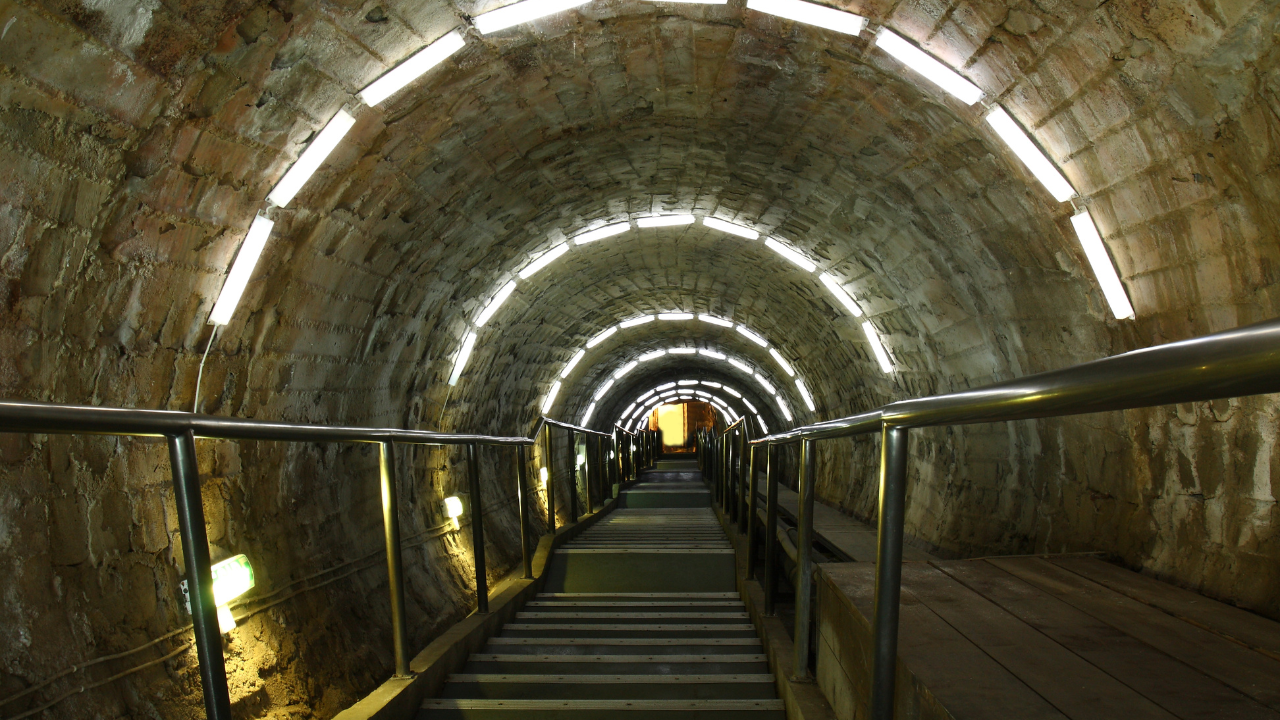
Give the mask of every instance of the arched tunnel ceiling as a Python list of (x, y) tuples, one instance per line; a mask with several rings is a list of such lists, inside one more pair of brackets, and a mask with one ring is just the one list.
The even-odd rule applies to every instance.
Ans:
[[(353, 94), (402, 58), (484, 8), (392, 2), (321, 11), (310, 5), (235, 7), (212, 2), (148, 14), (141, 31), (116, 15), (88, 18), (84, 28), (116, 52), (95, 71), (108, 80), (77, 89), (73, 102), (102, 108), (87, 153), (113, 134), (121, 139), (89, 174), (113, 200), (78, 209), (70, 222), (97, 227), (113, 265), (87, 276), (81, 297), (129, 308), (157, 265), (170, 285), (190, 277), (197, 296), (184, 305), (129, 316), (116, 334), (128, 345), (156, 326), (189, 349), (245, 227), (267, 192), (326, 119), (346, 103), (359, 120), (329, 162), (287, 209), (273, 211), (278, 229), (244, 304), (219, 343), (233, 370), (210, 368), (231, 402), (214, 399), (214, 411), (369, 420), (393, 415), (417, 424), (445, 400), (444, 378), (467, 324), (500, 275), (548, 239), (607, 219), (681, 210), (733, 219), (785, 237), (855, 286), (903, 372), (866, 399), (847, 392), (829, 406), (832, 415), (884, 400), (1029, 372), (1257, 316), (1255, 289), (1270, 283), (1266, 252), (1240, 243), (1241, 229), (1271, 222), (1249, 216), (1241, 192), (1169, 185), (1160, 164), (1178, 163), (1176, 182), (1193, 154), (1221, 171), (1224, 185), (1256, 161), (1232, 138), (1188, 132), (1211, 105), (1172, 70), (1181, 56), (1203, 58), (1204, 82), (1221, 82), (1234, 63), (1223, 35), (1145, 29), (1128, 7), (1038, 9), (1049, 22), (1017, 23), (1004, 5), (966, 4), (939, 11), (913, 2), (864, 3), (848, 8), (896, 29), (971, 78), (1032, 129), (1097, 214), (1146, 327), (1141, 333), (1111, 323), (1065, 219), (1072, 210), (1051, 200), (981, 122), (982, 109), (950, 100), (870, 45), (868, 32), (854, 39), (728, 6), (667, 6), (638, 2), (599, 2), (490, 37), (473, 33), (457, 56), (377, 109), (357, 109)], [(533, 409), (550, 370), (537, 379), (508, 377), (500, 390), (461, 389), (452, 402), (477, 410), (453, 421), (496, 417), (490, 402)], [(1195, 312), (1159, 279), (1209, 280), (1206, 254), (1241, 271), (1214, 276), (1216, 312)], [(4, 50), (6, 61), (43, 82), (57, 83), (52, 63), (36, 66), (25, 14)], [(1129, 127), (1142, 127), (1146, 157), (1120, 157), (1106, 145)], [(305, 396), (358, 390), (380, 397), (372, 410)], [(1215, 248), (1186, 232), (1193, 215), (1223, 238)], [(40, 297), (60, 279), (24, 278), (24, 292)], [(83, 39), (58, 51), (107, 58)], [(791, 321), (792, 308), (775, 304), (765, 326)], [(40, 207), (37, 195), (16, 181), (17, 201)], [(602, 318), (586, 318), (563, 335), (577, 338)], [(158, 251), (145, 238), (179, 232)], [(807, 357), (828, 348), (797, 345), (791, 351)], [(1158, 227), (1185, 240), (1153, 242)], [(1150, 104), (1158, 92), (1171, 97), (1167, 110)], [(1241, 100), (1228, 108), (1239, 115), (1253, 106)], [(811, 371), (816, 386), (834, 375)], [(94, 87), (124, 88), (112, 97)]]

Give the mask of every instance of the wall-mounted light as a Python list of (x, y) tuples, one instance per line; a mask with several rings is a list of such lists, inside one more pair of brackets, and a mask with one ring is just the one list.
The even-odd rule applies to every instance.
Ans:
[(629, 223), (624, 222), (604, 226), (600, 228), (578, 235), (573, 238), (573, 242), (578, 245), (582, 245), (617, 235), (625, 232), (631, 228)]
[(657, 350), (640, 356), (638, 360), (642, 362), (647, 362), (663, 356), (667, 354), (667, 350)]
[(645, 324), (654, 320), (654, 316), (650, 315), (644, 315), (629, 319), (620, 323), (621, 328), (626, 329)]
[(545, 490), (547, 489), (549, 476), (548, 470), (545, 466), (539, 469), (539, 484), (541, 489)]
[(982, 90), (947, 66), (886, 28), (881, 28), (877, 34), (875, 44), (904, 64), (947, 92), (970, 106), (983, 98)]
[(457, 496), (450, 496), (443, 499), (443, 503), (446, 516), (450, 519), (456, 519), (463, 514), (464, 508), (462, 500)]
[(1135, 317), (1135, 313), (1122, 283), (1088, 210), (1084, 210), (1070, 219), (1092, 269), (1115, 319), (1131, 319)]
[(548, 414), (561, 387), (561, 381), (556, 381), (548, 392), (541, 409), (542, 414)]
[(790, 410), (783, 398), (779, 394), (774, 396), (775, 400), (788, 422), (792, 422), (793, 418)]
[(475, 322), (476, 327), (483, 327), (494, 314), (516, 289), (516, 285), (515, 281), (508, 281), (496, 294), (478, 317)]
[(693, 319), (694, 317), (693, 313), (673, 312), (666, 313), (659, 313), (657, 317), (659, 320), (668, 321), (684, 321)]
[(788, 376), (795, 377), (796, 373), (792, 367), (781, 355), (776, 349), (770, 348), (769, 353), (788, 375)]
[(812, 397), (809, 391), (801, 379), (797, 378), (795, 381), (795, 385), (799, 391), (806, 406), (810, 412), (814, 412), (816, 408)]
[(619, 379), (633, 369), (638, 366), (639, 362), (637, 359), (628, 363), (614, 372), (613, 377), (615, 379)]
[(681, 347), (678, 348), (672, 348), (668, 349), (667, 353), (674, 355), (678, 355), (693, 354), (697, 353), (697, 348)]
[(771, 395), (776, 393), (775, 389), (760, 373), (754, 373), (754, 376), (758, 383)]
[(1058, 202), (1066, 201), (1076, 194), (1071, 185), (1053, 164), (1003, 108), (996, 106), (985, 118), (995, 131)]
[(589, 0), (525, 0), (477, 16), (474, 21), (477, 29), (483, 34), (489, 34), (585, 4)]
[(893, 369), (891, 362), (875, 328), (870, 321), (863, 321), (862, 327), (875, 357), (883, 372), (887, 374), (891, 373)]
[(459, 379), (473, 350), (477, 337), (475, 331), (469, 331), (464, 339), (455, 362), (454, 367), (449, 382), (449, 386), (456, 386)]
[(586, 348), (593, 348), (598, 345), (618, 331), (618, 326), (611, 326), (589, 340), (586, 344)]
[(816, 268), (816, 264), (807, 258), (798, 251), (772, 238), (770, 238), (765, 241), (766, 246), (796, 265), (808, 272), (813, 272)]
[(760, 415), (756, 414), (756, 418), (762, 430), (766, 435), (770, 433), (770, 431), (768, 427)]
[(858, 15), (799, 0), (748, 0), (747, 7), (753, 10), (850, 35), (858, 35), (866, 25), (866, 19)]
[(561, 379), (566, 378), (573, 368), (582, 360), (585, 355), (585, 350), (579, 348), (572, 357), (560, 374)]
[(703, 217), (703, 224), (708, 227), (733, 235), (747, 239), (754, 240), (758, 239), (760, 234), (756, 231), (745, 227), (710, 217)]
[(209, 324), (221, 326), (228, 324), (250, 279), (275, 223), (259, 214), (251, 225), (238, 251), (234, 262), (208, 320)]
[(372, 83), (359, 93), (362, 99), (368, 106), (374, 106), (401, 89), (437, 65), (463, 47), (465, 43), (461, 35), (456, 31), (452, 31), (417, 53)]
[(704, 322), (723, 327), (732, 327), (733, 323), (731, 321), (707, 314), (698, 314), (698, 319)]
[(636, 220), (637, 226), (643, 228), (650, 228), (674, 226), (686, 225), (694, 223), (696, 219), (693, 215), (683, 214), (670, 215), (640, 218)]
[[(225, 633), (236, 627), (235, 620), (228, 606), (231, 601), (239, 597), (255, 586), (254, 571), (246, 555), (240, 554), (214, 564), (211, 569), (212, 585), (214, 603), (217, 608), (217, 614), (220, 632)], [(183, 580), (180, 586), (186, 600), (187, 612), (191, 612), (189, 592), (187, 581)]]
[(727, 359), (725, 354), (704, 348), (698, 350), (698, 354), (708, 357), (719, 360)]
[(768, 344), (764, 338), (756, 334), (742, 325), (737, 325), (736, 328), (737, 332), (761, 347), (766, 347)]
[(286, 207), (304, 185), (318, 169), (341, 140), (354, 124), (355, 119), (344, 110), (339, 110), (285, 174), (267, 198), (278, 207)]
[(843, 288), (835, 277), (827, 273), (821, 273), (820, 280), (828, 290), (850, 313), (856, 317), (861, 317), (863, 313), (860, 307), (855, 303), (853, 299)]
[(535, 260), (526, 265), (519, 273), (520, 279), (527, 279), (532, 276), (563, 255), (569, 250), (569, 244), (566, 242), (560, 244), (544, 253)]

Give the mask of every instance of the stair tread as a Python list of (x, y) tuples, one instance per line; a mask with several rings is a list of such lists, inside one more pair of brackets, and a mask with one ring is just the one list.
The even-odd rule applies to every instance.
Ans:
[(577, 612), (573, 611), (553, 612), (533, 612), (517, 612), (516, 619), (673, 619), (749, 619), (749, 614), (745, 612), (722, 611), (716, 612), (633, 612), (629, 613), (607, 612)]
[(586, 601), (549, 602), (536, 600), (525, 603), (525, 607), (659, 607), (663, 606), (676, 607), (733, 607), (742, 608), (746, 605), (741, 601), (628, 601), (622, 602)]
[(537, 598), (613, 597), (678, 598), (726, 598), (741, 599), (738, 592), (681, 592), (667, 593), (657, 592), (653, 593), (637, 592), (584, 592), (582, 593), (538, 593)]
[(471, 656), (470, 660), (478, 662), (521, 662), (594, 663), (670, 664), (685, 663), (751, 663), (767, 661), (767, 654), (701, 654), (679, 655), (674, 654), (662, 655), (553, 655), (513, 654), (487, 654), (479, 653)]
[(548, 638), (528, 637), (514, 638), (494, 637), (489, 640), (489, 644), (532, 645), (544, 644), (549, 645), (573, 645), (577, 644), (592, 645), (638, 646), (645, 645), (761, 645), (759, 638), (716, 638), (696, 639), (692, 643), (689, 639), (669, 638)]
[(564, 630), (580, 629), (585, 630), (620, 630), (658, 632), (689, 630), (703, 630), (738, 631), (753, 630), (755, 625), (749, 624), (605, 624), (581, 623), (546, 624), (540, 623), (511, 623), (504, 626), (504, 630), (547, 630), (551, 629)]
[(539, 710), (548, 708), (618, 710), (671, 710), (688, 709), (711, 710), (784, 710), (784, 702), (779, 699), (730, 700), (726, 699), (682, 700), (532, 700), (507, 699), (430, 699), (423, 702), (422, 709), (473, 709), (477, 710), (503, 708), (522, 710)]
[(775, 679), (771, 674), (709, 674), (705, 675), (605, 674), (463, 674), (449, 675), (449, 682), (464, 683), (494, 683), (583, 684), (727, 684), (754, 683), (773, 683)]

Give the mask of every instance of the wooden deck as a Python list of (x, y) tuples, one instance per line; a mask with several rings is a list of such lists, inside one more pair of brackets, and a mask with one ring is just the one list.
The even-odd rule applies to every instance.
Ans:
[[(1163, 719), (1280, 718), (1280, 624), (1088, 556), (1047, 556), (950, 561), (908, 562), (904, 566), (897, 700), (900, 718), (984, 718)], [(869, 682), (873, 563), (857, 562), (819, 565), (818, 681), (840, 718), (865, 717)]]

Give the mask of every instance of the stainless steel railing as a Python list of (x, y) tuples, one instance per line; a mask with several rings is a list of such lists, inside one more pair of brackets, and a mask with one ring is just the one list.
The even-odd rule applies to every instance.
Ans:
[[(527, 450), (543, 436), (548, 441), (548, 533), (555, 533), (555, 488), (550, 449), (551, 428), (569, 431), (570, 518), (579, 519), (576, 438), (580, 434), (594, 439), (596, 471), (586, 474), (585, 493), (588, 512), (600, 488), (593, 494), (592, 477), (621, 482), (652, 462), (652, 440), (618, 427), (608, 434), (541, 416), (527, 438), (395, 429), (261, 421), (170, 411), (70, 405), (20, 401), (0, 401), (0, 432), (164, 437), (168, 443), (196, 644), (208, 720), (231, 720), (229, 693), (211, 577), (211, 564), (195, 455), (195, 438), (258, 441), (376, 443), (379, 447), (379, 469), (387, 560), (396, 676), (409, 676), (409, 645), (405, 613), (395, 460), (396, 445), (466, 445), (478, 613), (489, 612), (478, 455), (480, 446), (515, 447), (517, 455), (517, 491), (524, 577), (532, 577), (532, 546), (528, 517)], [(606, 451), (619, 462), (606, 462)]]
[[(904, 527), (908, 432), (910, 428), (1007, 421), (1109, 411), (1280, 392), (1280, 318), (1237, 329), (1127, 353), (1092, 362), (965, 391), (892, 403), (868, 412), (747, 441), (750, 445), (751, 484), (755, 484), (755, 450), (765, 450), (767, 497), (765, 577), (766, 613), (773, 614), (777, 571), (777, 449), (782, 444), (800, 443), (795, 650), (795, 675), (809, 675), (809, 635), (815, 469), (814, 451), (817, 440), (881, 433), (871, 709), (871, 720), (892, 720)], [(702, 446), (720, 485), (732, 486), (731, 448), (748, 431), (731, 426), (725, 432), (703, 439)], [(755, 513), (753, 486), (748, 521)]]

